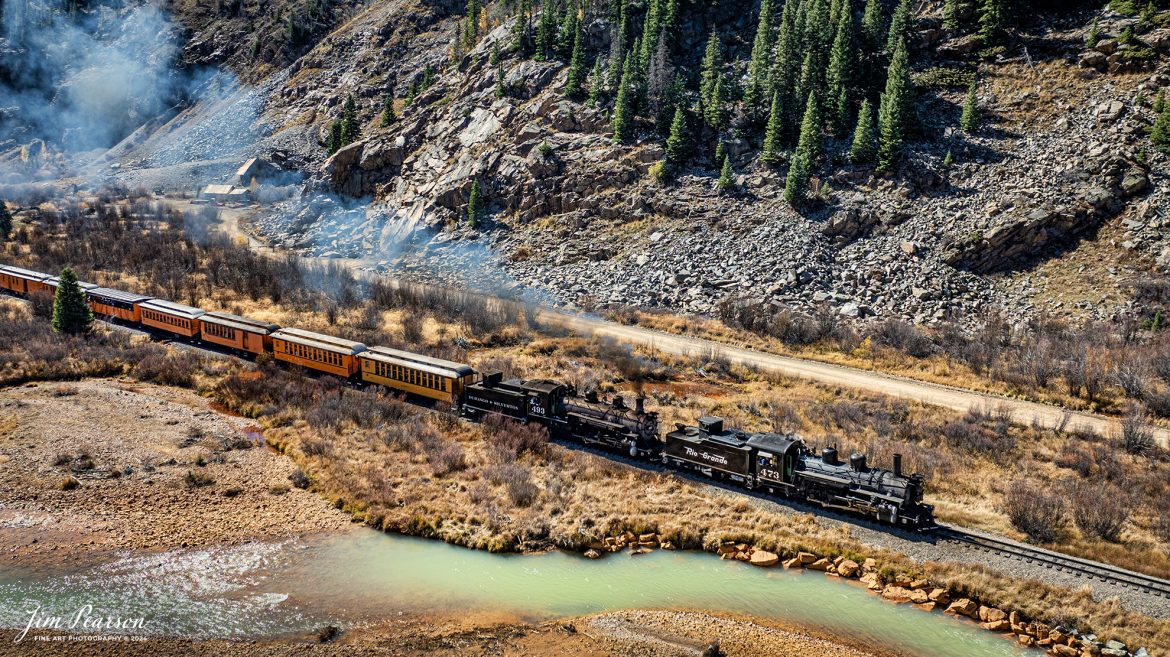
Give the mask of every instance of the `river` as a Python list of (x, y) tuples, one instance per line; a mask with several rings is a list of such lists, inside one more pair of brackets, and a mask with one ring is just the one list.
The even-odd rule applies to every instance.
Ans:
[(152, 554), (128, 554), (97, 564), (31, 568), (8, 564), (0, 567), (0, 626), (23, 629), (32, 609), (68, 617), (87, 604), (98, 614), (145, 618), (145, 633), (203, 638), (280, 638), (334, 624), (343, 625), (377, 620), (399, 612), (506, 611), (534, 621), (619, 609), (689, 609), (740, 613), (777, 620), (918, 657), (991, 657), (1030, 654), (1012, 642), (983, 631), (970, 622), (885, 602), (857, 585), (812, 572), (761, 569), (699, 553), (660, 551), (634, 557), (622, 552), (594, 562), (573, 554), (499, 555), (363, 529), (329, 537), (282, 543), (258, 543)]

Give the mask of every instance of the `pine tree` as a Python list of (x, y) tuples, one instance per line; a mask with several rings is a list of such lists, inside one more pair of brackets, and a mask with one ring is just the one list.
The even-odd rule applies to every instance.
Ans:
[(886, 51), (892, 55), (898, 48), (902, 44), (906, 42), (910, 34), (911, 22), (911, 13), (910, 0), (899, 0), (898, 4), (893, 12), (887, 37), (886, 44)]
[(982, 0), (979, 17), (980, 29), (980, 35), (985, 45), (997, 44), (1002, 39), (1006, 18), (1006, 9), (1004, 5), (1004, 0)]
[(791, 206), (798, 207), (804, 203), (807, 193), (810, 175), (809, 166), (806, 155), (798, 152), (794, 157), (793, 162), (788, 171), (785, 189), (785, 198)]
[(725, 142), (721, 139), (717, 143), (715, 151), (714, 160), (717, 163), (721, 162), (727, 155), (727, 150)]
[(827, 76), (828, 92), (826, 101), (828, 105), (830, 121), (835, 135), (845, 134), (848, 128), (850, 109), (850, 94), (855, 80), (857, 55), (853, 27), (852, 8), (849, 0), (844, 0), (841, 6), (839, 23), (831, 54)]
[(958, 30), (960, 26), (959, 19), (959, 0), (945, 0), (944, 4), (943, 23), (945, 28), (953, 31)]
[(679, 0), (665, 0), (666, 2), (662, 15), (660, 33), (666, 37), (668, 47), (673, 45), (673, 41), (675, 32), (679, 25)]
[(511, 49), (521, 57), (527, 56), (528, 38), (529, 16), (530, 7), (529, 0), (520, 0), (519, 8), (516, 15), (516, 19), (511, 31), (510, 43)]
[(963, 108), (960, 124), (963, 131), (971, 135), (978, 130), (981, 119), (977, 96), (977, 82), (972, 80)]
[(467, 208), (467, 218), (468, 222), (472, 227), (476, 227), (482, 215), (483, 209), (483, 201), (478, 179), (474, 179), (470, 190)]
[(704, 108), (704, 118), (708, 126), (717, 132), (722, 130), (726, 127), (728, 119), (728, 98), (723, 76), (720, 76), (716, 81), (715, 85), (708, 103)]
[(887, 75), (885, 91), (882, 95), (878, 113), (879, 135), (878, 169), (882, 171), (889, 171), (901, 157), (904, 137), (904, 131), (907, 118), (906, 111), (910, 93), (909, 60), (906, 46), (904, 40), (894, 53)]
[(93, 316), (85, 296), (78, 283), (76, 275), (71, 268), (67, 267), (62, 270), (55, 295), (53, 308), (52, 323), (53, 330), (58, 333), (75, 334), (87, 333), (93, 321)]
[(611, 38), (608, 71), (606, 81), (606, 86), (613, 90), (618, 89), (624, 68), (629, 30), (629, 12), (627, 0), (617, 0), (618, 16), (617, 26)]
[(641, 69), (646, 70), (649, 66), (651, 57), (658, 42), (660, 23), (660, 0), (648, 0), (647, 7), (644, 17), (643, 29), (641, 37), (642, 47), (636, 51), (638, 55)]
[(479, 0), (468, 0), (466, 7), (466, 20), (464, 32), (464, 46), (469, 49), (475, 45), (478, 37), (479, 20), (482, 7)]
[(397, 121), (397, 118), (394, 107), (394, 99), (392, 93), (386, 93), (384, 97), (383, 107), (380, 124), (382, 128), (387, 128)]
[(1100, 32), (1098, 18), (1094, 17), (1090, 30), (1086, 38), (1086, 46), (1091, 49), (1097, 46), (1100, 40)]
[(1160, 151), (1166, 153), (1170, 153), (1170, 107), (1167, 107), (1160, 113), (1155, 122), (1151, 134), (1151, 139), (1155, 147)]
[(566, 10), (564, 20), (562, 21), (558, 37), (558, 44), (559, 50), (565, 59), (571, 59), (577, 40), (579, 24), (578, 15), (578, 8), (576, 2), (570, 1)]
[[(774, 54), (773, 64), (768, 87), (772, 90), (770, 100), (778, 98), (782, 120), (780, 128), (782, 139), (786, 141), (795, 130), (794, 121), (795, 117), (788, 117), (786, 110), (794, 105), (800, 72), (801, 59), (799, 53), (799, 37), (796, 19), (795, 3), (787, 2), (781, 18), (781, 23)], [(769, 121), (771, 107), (769, 102)]]
[(767, 97), (767, 83), (772, 61), (772, 53), (775, 35), (772, 0), (761, 0), (761, 5), (756, 34), (748, 68), (748, 77), (744, 100), (745, 109), (750, 112), (756, 109)]
[(801, 125), (801, 130), (796, 153), (804, 155), (809, 166), (819, 157), (822, 149), (822, 118), (818, 100), (815, 93), (810, 93), (807, 102)]
[(336, 120), (331, 123), (327, 145), (327, 152), (331, 155), (335, 153), (343, 147), (343, 124), (341, 120)]
[(949, 148), (944, 158), (943, 164), (944, 168), (949, 168), (953, 165), (954, 161), (952, 150)]
[(633, 80), (632, 53), (628, 53), (624, 58), (623, 70), (617, 93), (612, 120), (613, 138), (613, 143), (622, 143), (629, 139), (632, 133), (633, 111), (632, 107), (634, 98)]
[(862, 21), (862, 32), (866, 50), (872, 52), (878, 50), (883, 40), (883, 17), (881, 0), (867, 0)]
[(689, 156), (689, 136), (687, 128), (686, 115), (684, 110), (681, 106), (676, 108), (671, 126), (670, 134), (666, 143), (665, 171), (669, 177), (673, 178), (686, 162)]
[(872, 105), (868, 99), (862, 103), (853, 137), (852, 145), (850, 153), (850, 161), (860, 164), (872, 162), (877, 152), (877, 142)]
[(13, 227), (13, 218), (4, 200), (0, 199), (0, 240), (7, 240), (11, 234)]
[(722, 192), (726, 192), (730, 190), (734, 187), (734, 172), (731, 164), (730, 157), (725, 154), (722, 160), (722, 167), (720, 176), (717, 182), (717, 188)]
[(700, 102), (705, 107), (710, 103), (710, 99), (721, 74), (723, 64), (720, 40), (716, 31), (712, 30), (708, 40), (701, 67), (700, 82)]
[(598, 55), (595, 59), (593, 68), (589, 76), (589, 90), (587, 106), (594, 108), (598, 106), (604, 84), (604, 73), (603, 58)]
[(583, 86), (587, 72), (585, 68), (582, 30), (579, 23), (575, 23), (575, 34), (565, 90), (566, 96), (572, 99), (579, 99), (583, 93)]
[(761, 161), (769, 165), (774, 165), (782, 159), (783, 136), (784, 132), (782, 121), (780, 100), (778, 90), (773, 95), (765, 136), (763, 150), (760, 157)]
[(341, 147), (351, 144), (359, 139), (361, 130), (357, 115), (356, 105), (352, 94), (348, 95), (343, 108), (342, 121)]
[(1164, 89), (1159, 89), (1152, 106), (1154, 112), (1159, 114), (1163, 112), (1166, 106), (1166, 101)]
[(538, 21), (534, 59), (538, 61), (544, 61), (552, 59), (555, 46), (555, 33), (556, 27), (553, 0), (544, 0), (541, 5), (541, 12)]

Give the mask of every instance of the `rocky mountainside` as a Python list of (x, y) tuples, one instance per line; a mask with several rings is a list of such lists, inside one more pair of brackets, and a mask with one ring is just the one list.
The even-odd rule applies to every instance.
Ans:
[[(570, 305), (631, 304), (708, 314), (730, 298), (810, 311), (827, 303), (845, 317), (902, 317), (923, 323), (996, 305), (1017, 316), (1052, 310), (1108, 319), (1125, 310), (1127, 294), (1105, 294), (1170, 263), (1170, 245), (1163, 232), (1166, 157), (1150, 143), (1160, 89), (1170, 84), (1170, 30), (1159, 26), (1167, 16), (1128, 16), (1108, 10), (1045, 10), (1032, 15), (997, 48), (983, 48), (971, 29), (947, 29), (943, 2), (921, 3), (911, 22), (916, 120), (900, 167), (883, 174), (848, 161), (851, 136), (825, 137), (824, 158), (813, 173), (814, 201), (795, 209), (784, 197), (787, 165), (769, 167), (760, 162), (763, 133), (734, 118), (722, 137), (734, 172), (734, 190), (719, 190), (714, 137), (696, 132), (691, 156), (672, 181), (661, 181), (653, 169), (666, 156), (665, 139), (645, 122), (627, 144), (612, 140), (613, 99), (595, 105), (566, 97), (569, 64), (522, 57), (511, 51), (516, 6), (491, 3), (481, 10), (474, 45), (462, 46), (466, 7), (459, 3), (397, 1), (348, 8), (333, 30), (287, 67), (266, 78), (259, 121), (268, 133), (253, 149), (286, 151), (309, 176), (306, 201), (280, 206), (256, 222), (257, 231), (274, 242), (313, 254), (362, 258), (375, 268), (471, 285), (524, 289), (547, 300)], [(728, 1), (699, 6), (684, 2), (677, 28), (679, 71), (696, 78), (706, 36), (714, 29), (722, 36), (729, 77), (744, 82), (757, 16)], [(1087, 242), (1105, 241), (1100, 254), (1074, 277), (1082, 287), (1075, 308), (1058, 295), (1038, 295), (1047, 283), (1041, 264), (1066, 257)], [(604, 3), (591, 2), (580, 13), (587, 62), (606, 55), (615, 24)], [(354, 99), (361, 137), (330, 155), (325, 146), (349, 96)], [(975, 77), (983, 122), (969, 134), (958, 127), (969, 80)], [(487, 206), (474, 228), (466, 220), (473, 183)], [(380, 120), (387, 93), (394, 97), (396, 120), (386, 127)], [(236, 63), (239, 52), (219, 56)]]

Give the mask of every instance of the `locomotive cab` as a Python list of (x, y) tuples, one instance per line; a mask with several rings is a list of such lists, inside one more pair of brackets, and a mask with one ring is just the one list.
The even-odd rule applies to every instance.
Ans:
[(773, 492), (786, 494), (791, 489), (800, 457), (806, 450), (803, 440), (796, 437), (769, 433), (770, 434), (756, 434), (750, 437), (747, 442), (755, 450), (753, 464), (755, 487)]

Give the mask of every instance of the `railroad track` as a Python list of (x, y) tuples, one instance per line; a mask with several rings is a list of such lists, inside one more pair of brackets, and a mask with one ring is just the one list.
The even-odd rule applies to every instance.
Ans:
[(968, 544), (980, 549), (1060, 571), (1073, 573), (1090, 578), (1170, 599), (1170, 581), (1105, 564), (984, 535), (971, 533), (951, 526), (940, 525), (935, 534), (940, 540), (951, 540)]

